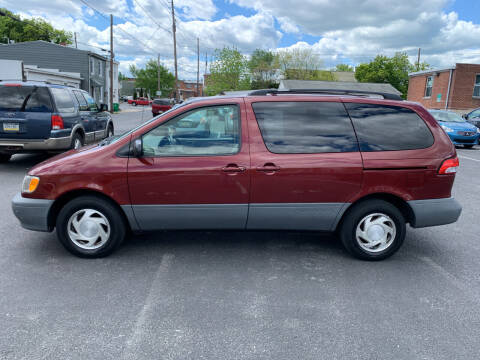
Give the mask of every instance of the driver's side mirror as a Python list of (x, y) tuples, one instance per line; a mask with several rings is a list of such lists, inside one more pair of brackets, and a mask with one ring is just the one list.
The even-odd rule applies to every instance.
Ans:
[(108, 111), (108, 105), (104, 103), (102, 103), (101, 105), (100, 103), (99, 112), (103, 112)]
[(143, 143), (141, 138), (137, 139), (135, 139), (133, 143), (133, 156), (136, 157), (141, 157), (143, 154)]

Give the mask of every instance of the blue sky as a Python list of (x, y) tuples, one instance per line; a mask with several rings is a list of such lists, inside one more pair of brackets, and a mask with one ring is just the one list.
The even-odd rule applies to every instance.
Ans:
[[(211, 62), (214, 49), (233, 45), (247, 56), (256, 48), (281, 51), (287, 48), (306, 48), (318, 55), (324, 68), (332, 67), (339, 63), (348, 63), (353, 65), (370, 60), (377, 54), (393, 55), (397, 51), (404, 51), (414, 60), (418, 47), (422, 47), (422, 59), (436, 67), (450, 66), (456, 62), (467, 62), (480, 63), (480, 1), (456, 0), (334, 0), (261, 0), (175, 0), (177, 19), (177, 36), (180, 76), (187, 79), (196, 78), (196, 36), (200, 38), (202, 64), (206, 52)], [(120, 62), (121, 71), (126, 72), (131, 64), (141, 66), (159, 54), (165, 67), (173, 68), (173, 52), (169, 0), (83, 0), (104, 14), (113, 13), (115, 18), (114, 39), (116, 57)], [(0, 5), (25, 17), (41, 17), (51, 22), (57, 27), (77, 32), (79, 47), (101, 52), (97, 47), (107, 47), (109, 39), (109, 22), (79, 0), (50, 0), (44, 3), (37, 0), (0, 0)]]

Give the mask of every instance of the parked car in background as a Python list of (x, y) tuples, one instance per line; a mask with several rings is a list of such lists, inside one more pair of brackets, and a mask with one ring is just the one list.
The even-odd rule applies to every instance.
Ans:
[(466, 121), (474, 125), (478, 128), (480, 128), (480, 108), (478, 108), (462, 116)]
[(63, 151), (69, 149), (77, 149), (83, 145), (99, 141), (114, 134), (114, 127), (112, 118), (105, 104), (98, 106), (93, 98), (85, 91), (75, 88), (38, 82), (5, 82), (0, 82), (0, 162), (8, 161), (13, 154), (19, 153)]
[[(459, 163), (454, 145), (432, 116), (419, 104), (360, 96), (320, 95), (312, 95), (269, 90), (253, 92), (249, 95), (203, 98), (188, 100), (146, 123), (117, 138), (103, 142), (101, 146), (84, 148), (61, 155), (39, 164), (30, 170), (23, 181), (22, 191), (11, 201), (14, 212), (24, 228), (40, 231), (51, 231), (56, 228), (58, 238), (68, 251), (83, 257), (106, 256), (118, 248), (129, 232), (175, 229), (213, 229), (337, 231), (345, 248), (356, 257), (368, 260), (381, 260), (394, 254), (405, 240), (407, 223), (416, 228), (453, 223), (460, 217), (461, 205), (450, 195)], [(266, 96), (273, 92), (278, 96)]]
[(141, 105), (150, 105), (151, 101), (148, 98), (144, 97), (140, 97), (136, 99), (128, 99), (128, 103), (134, 105), (134, 106)]
[(152, 112), (153, 116), (156, 116), (172, 108), (172, 103), (170, 99), (166, 98), (162, 98), (158, 99), (154, 99), (152, 102)]
[(430, 110), (430, 112), (449, 136), (454, 145), (462, 145), (467, 148), (472, 148), (476, 143), (477, 145), (480, 135), (480, 129), (467, 121), (459, 115), (451, 111), (439, 110)]

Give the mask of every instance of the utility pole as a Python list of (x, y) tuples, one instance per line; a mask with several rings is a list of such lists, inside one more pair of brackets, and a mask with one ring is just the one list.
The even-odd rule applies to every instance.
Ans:
[(110, 14), (110, 88), (109, 105), (109, 109), (112, 114), (113, 112), (113, 92), (114, 88), (113, 83), (113, 73), (114, 75), (113, 66), (114, 62), (113, 41), (113, 16), (114, 15)]
[(175, 99), (177, 100), (179, 99), (178, 92), (178, 74), (177, 59), (176, 38), (176, 29), (174, 4), (173, 0), (171, 0), (172, 21), (173, 44), (174, 46), (174, 58), (175, 78), (175, 84), (174, 88), (175, 92)]
[(417, 63), (417, 71), (421, 70), (420, 69), (420, 60), (421, 48), (418, 48), (418, 52)]
[[(157, 61), (157, 89), (159, 92), (161, 91), (160, 86), (160, 54), (158, 54)], [(161, 96), (161, 92), (160, 95), (158, 96)]]
[(209, 53), (205, 52), (205, 67), (204, 78), (202, 91), (202, 95), (206, 94), (205, 93), (205, 89), (206, 85), (205, 80), (205, 74), (207, 74), (208, 60), (208, 54)]
[(197, 76), (196, 93), (197, 98), (199, 95), (199, 70), (200, 62), (199, 43), (199, 39), (197, 36)]
[(74, 32), (74, 38), (75, 44), (75, 48), (78, 48), (77, 43), (77, 34), (78, 33)]

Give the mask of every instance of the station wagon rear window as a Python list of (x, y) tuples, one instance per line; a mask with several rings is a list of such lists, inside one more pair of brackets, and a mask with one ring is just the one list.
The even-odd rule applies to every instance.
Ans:
[(28, 86), (0, 86), (0, 111), (21, 112), (52, 112), (52, 106), (50, 96), (46, 87)]
[(423, 120), (412, 110), (407, 108), (395, 106), (389, 106), (374, 104), (350, 103), (344, 103), (352, 120), (359, 140), (360, 150), (364, 152), (379, 151), (409, 150), (427, 148), (434, 144), (434, 139), (432, 134)]
[(54, 97), (55, 102), (57, 106), (57, 110), (60, 112), (74, 112), (75, 110), (74, 103), (69, 91), (63, 88), (51, 88), (52, 93)]
[(358, 151), (358, 145), (350, 119), (342, 103), (336, 102), (260, 102), (252, 104), (262, 135), (265, 144), (269, 151), (276, 153), (317, 153), (350, 152)]

